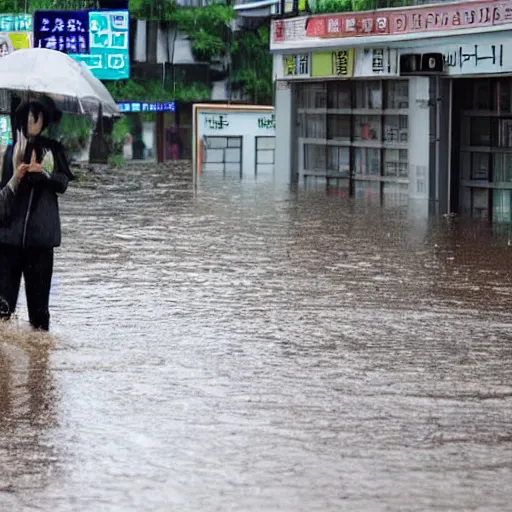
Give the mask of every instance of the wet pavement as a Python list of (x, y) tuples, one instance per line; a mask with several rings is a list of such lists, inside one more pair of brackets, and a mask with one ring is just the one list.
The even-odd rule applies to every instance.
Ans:
[(74, 189), (61, 201), (65, 243), (58, 253), (52, 294), (53, 336), (36, 337), (24, 331), (25, 305), (20, 308), (20, 326), (3, 333), (0, 345), (0, 511), (258, 511), (512, 510), (512, 285), (512, 250), (506, 235), (495, 234), (487, 225), (450, 219), (412, 220), (403, 208), (326, 195), (322, 188), (291, 192), (267, 182), (251, 183), (212, 177), (203, 180), (197, 198), (180, 183), (161, 174), (138, 175), (135, 169)]

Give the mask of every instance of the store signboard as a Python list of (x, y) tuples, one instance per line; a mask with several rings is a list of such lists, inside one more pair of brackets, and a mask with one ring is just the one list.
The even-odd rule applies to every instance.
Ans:
[(154, 113), (159, 112), (176, 112), (176, 104), (174, 101), (172, 102), (159, 103), (155, 102), (118, 102), (119, 109), (121, 113), (133, 113), (150, 112)]
[(337, 50), (322, 52), (314, 52), (311, 56), (311, 77), (332, 77), (347, 78), (353, 76), (354, 62), (354, 49), (337, 49)]
[(85, 64), (98, 79), (116, 80), (129, 78), (129, 13), (124, 9), (114, 11), (35, 11), (34, 16), (34, 46), (56, 50), (66, 53), (75, 59)]
[(34, 14), (34, 46), (38, 48), (45, 48), (55, 50), (69, 54), (87, 54), (89, 51), (89, 19), (87, 11), (36, 11)]
[(406, 48), (399, 50), (399, 55), (410, 53), (426, 54), (434, 51), (442, 54), (444, 62), (444, 74), (450, 76), (480, 75), (512, 72), (512, 54), (506, 50), (512, 43), (512, 36), (505, 33), (499, 33), (483, 35), (472, 43), (468, 43), (466, 38), (451, 44), (431, 44), (412, 48)]
[(310, 54), (299, 54), (297, 55), (286, 55), (282, 57), (283, 61), (284, 77), (287, 78), (301, 78), (310, 76)]
[(0, 32), (0, 58), (5, 56), (17, 50), (22, 49), (27, 49), (32, 47), (32, 34), (29, 32)]
[(32, 16), (24, 14), (17, 15), (11, 14), (0, 14), (0, 58), (9, 54), (16, 50), (31, 48), (32, 46)]
[(32, 32), (33, 22), (32, 15), (28, 14), (0, 14), (0, 32)]
[(397, 50), (382, 47), (380, 48), (357, 48), (355, 61), (354, 76), (361, 77), (397, 76)]
[(293, 43), (308, 43), (312, 45), (326, 39), (332, 39), (381, 36), (385, 37), (401, 35), (407, 36), (411, 39), (434, 33), (456, 33), (463, 30), (467, 33), (476, 29), (482, 29), (512, 24), (512, 4), (507, 0), (484, 0), (453, 4), (435, 4), (424, 7), (330, 14), (315, 16), (273, 20), (271, 34), (271, 50), (285, 49), (293, 47)]
[(321, 77), (338, 77), (342, 78), (355, 77), (383, 77), (398, 76), (398, 68), (397, 64), (398, 50), (386, 48), (358, 48), (354, 49), (341, 49), (330, 51), (288, 55), (275, 55), (274, 60), (274, 75), (277, 81), (284, 80), (303, 79)]

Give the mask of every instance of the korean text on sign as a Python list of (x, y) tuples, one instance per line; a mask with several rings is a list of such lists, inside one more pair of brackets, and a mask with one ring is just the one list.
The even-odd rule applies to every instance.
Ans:
[(58, 51), (69, 54), (87, 54), (89, 51), (89, 33), (88, 13), (85, 11), (36, 11), (34, 14), (34, 46)]

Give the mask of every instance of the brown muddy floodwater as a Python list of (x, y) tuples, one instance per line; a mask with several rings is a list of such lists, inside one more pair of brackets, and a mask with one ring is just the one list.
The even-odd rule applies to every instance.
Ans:
[(23, 332), (24, 303), (20, 310), (20, 326), (2, 334), (0, 346), (0, 510), (57, 512), (250, 511), (512, 511), (512, 249), (506, 236), (494, 234), (487, 225), (440, 218), (429, 222), (411, 219), (403, 209), (326, 195), (322, 188), (293, 193), (267, 182), (251, 183), (212, 177), (204, 179), (197, 197), (167, 176), (129, 170), (80, 188), (74, 186), (61, 202), (65, 243), (58, 253), (52, 298), (53, 336), (36, 339)]

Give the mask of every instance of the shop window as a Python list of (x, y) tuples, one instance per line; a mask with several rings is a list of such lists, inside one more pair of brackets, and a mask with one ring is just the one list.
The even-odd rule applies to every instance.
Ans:
[(512, 148), (512, 119), (501, 119), (493, 121), (496, 128), (495, 133), (497, 130), (497, 146), (505, 148)]
[(326, 145), (306, 144), (304, 146), (304, 169), (311, 171), (323, 171), (327, 168), (326, 149)]
[(386, 81), (386, 108), (391, 109), (407, 109), (409, 106), (409, 85), (408, 81)]
[(472, 216), (476, 218), (489, 218), (489, 190), (485, 188), (471, 188), (471, 204)]
[(408, 151), (403, 149), (385, 149), (384, 172), (384, 176), (391, 176), (403, 178), (408, 178)]
[(308, 115), (304, 113), (297, 113), (296, 121), (297, 121), (297, 132), (298, 137), (302, 138), (307, 137), (307, 121)]
[(356, 108), (371, 109), (383, 109), (382, 92), (382, 85), (380, 81), (356, 81), (354, 84), (356, 96)]
[(306, 108), (310, 109), (317, 108), (326, 108), (327, 104), (327, 94), (325, 84), (313, 83), (315, 84), (298, 84), (297, 95), (297, 108)]
[(492, 109), (492, 91), (491, 87), (492, 87), (490, 79), (479, 79), (472, 82), (473, 88), (473, 105), (475, 110), (483, 110), (487, 111)]
[(489, 174), (490, 166), (490, 153), (471, 153), (471, 180), (481, 180), (488, 181), (490, 178)]
[(487, 147), (491, 146), (491, 118), (483, 117), (471, 117), (470, 120), (470, 146), (483, 146)]
[(265, 136), (256, 137), (256, 174), (269, 173), (273, 172), (275, 160), (275, 137)]
[(347, 109), (351, 108), (351, 83), (348, 81), (327, 82), (327, 107), (330, 109)]
[(496, 153), (492, 155), (493, 161), (493, 182), (512, 182), (512, 153)]
[(327, 147), (327, 169), (334, 172), (341, 173), (348, 175), (350, 171), (350, 149), (347, 147)]
[(404, 206), (408, 205), (409, 199), (409, 188), (408, 184), (400, 183), (383, 183), (382, 190), (382, 198), (385, 205)]
[(322, 114), (307, 114), (305, 123), (306, 127), (306, 137), (309, 138), (326, 139), (326, 116)]
[(379, 176), (381, 168), (381, 150), (372, 148), (354, 148), (354, 172), (356, 176), (361, 176), (368, 175)]
[(354, 118), (354, 140), (359, 141), (381, 141), (381, 117), (379, 116), (356, 115)]
[(350, 141), (351, 135), (351, 117), (347, 115), (329, 114), (327, 116), (327, 138), (331, 140)]
[(242, 170), (242, 142), (241, 137), (221, 137), (209, 136), (205, 138), (206, 148), (203, 158), (203, 171), (208, 172), (219, 171), (225, 173), (235, 173), (241, 176)]
[(408, 143), (408, 116), (404, 115), (386, 115), (384, 123), (384, 141), (391, 143)]
[(494, 108), (498, 114), (507, 114), (512, 113), (512, 81), (509, 79), (502, 80), (498, 80), (496, 83), (494, 98), (495, 96), (495, 103)]
[(495, 189), (493, 192), (493, 221), (500, 223), (512, 223), (512, 211), (511, 207), (512, 191), (510, 190), (505, 190)]

